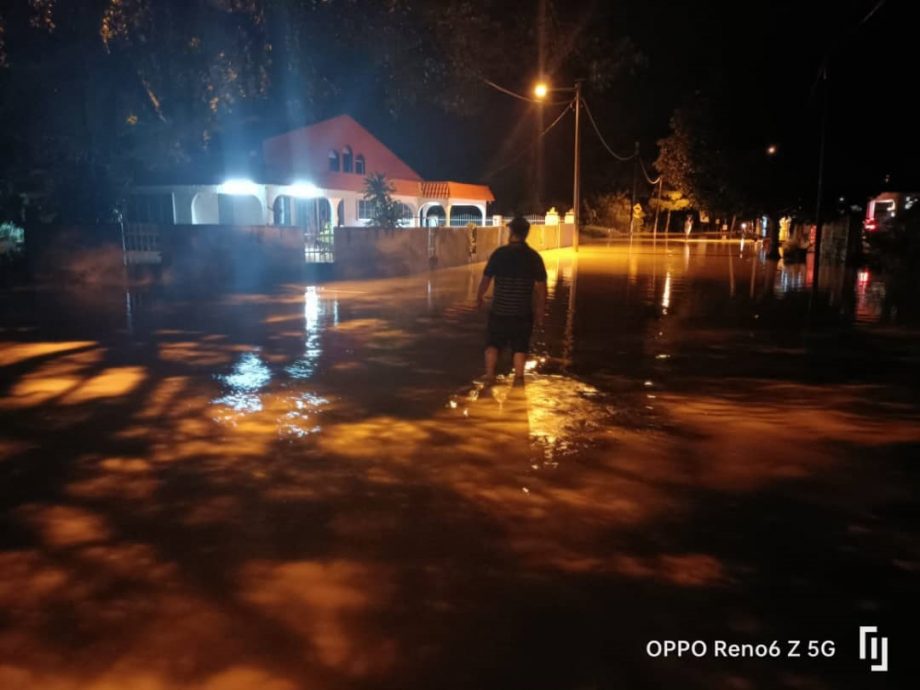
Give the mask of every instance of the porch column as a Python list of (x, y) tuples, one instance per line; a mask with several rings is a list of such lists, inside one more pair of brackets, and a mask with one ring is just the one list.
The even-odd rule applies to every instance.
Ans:
[(340, 219), (338, 212), (339, 204), (342, 200), (342, 198), (336, 197), (328, 197), (327, 199), (330, 206), (330, 221), (333, 228), (344, 225), (344, 218)]

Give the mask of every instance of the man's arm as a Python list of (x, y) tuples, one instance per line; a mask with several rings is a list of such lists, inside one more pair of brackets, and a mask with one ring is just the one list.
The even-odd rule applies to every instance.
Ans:
[(485, 296), (492, 282), (492, 276), (484, 274), (482, 278), (477, 292), (476, 303), (477, 309), (482, 308)]
[(535, 260), (535, 280), (533, 294), (534, 322), (537, 327), (542, 326), (547, 296), (547, 274), (542, 257), (535, 251), (533, 255)]
[(547, 298), (547, 285), (546, 280), (534, 283), (534, 291), (533, 295), (534, 303), (534, 322), (537, 327), (542, 326), (543, 323), (545, 307)]

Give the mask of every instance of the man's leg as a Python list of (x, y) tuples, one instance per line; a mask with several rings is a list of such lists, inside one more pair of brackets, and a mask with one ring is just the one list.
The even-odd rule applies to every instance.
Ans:
[(485, 352), (486, 383), (492, 384), (495, 380), (495, 374), (499, 353), (498, 348), (493, 346), (486, 346)]
[(527, 352), (515, 352), (513, 356), (514, 377), (517, 382), (523, 380), (527, 356)]
[(514, 381), (518, 386), (523, 384), (526, 360), (528, 356), (533, 329), (533, 322), (528, 319), (524, 319), (518, 325), (515, 331), (515, 335), (512, 339), (513, 367), (514, 371)]

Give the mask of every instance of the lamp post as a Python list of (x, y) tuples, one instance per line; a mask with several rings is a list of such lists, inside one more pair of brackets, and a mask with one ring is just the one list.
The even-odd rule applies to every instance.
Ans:
[(574, 219), (573, 248), (577, 253), (579, 244), (580, 196), (581, 181), (580, 176), (580, 109), (582, 80), (576, 80), (574, 87), (560, 88), (551, 88), (543, 81), (536, 83), (533, 92), (535, 97), (540, 100), (545, 99), (548, 94), (554, 92), (574, 92), (575, 112), (573, 189), (573, 213)]
[[(770, 227), (770, 249), (767, 258), (775, 261), (781, 258), (779, 250), (779, 219)], [(776, 181), (776, 174), (775, 163), (769, 164), (769, 189), (771, 201), (775, 193)], [(768, 160), (774, 161), (778, 152), (778, 148), (774, 143), (767, 147), (766, 152)]]

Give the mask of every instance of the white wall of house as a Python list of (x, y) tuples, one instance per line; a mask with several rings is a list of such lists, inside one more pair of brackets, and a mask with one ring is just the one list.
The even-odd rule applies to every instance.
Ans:
[[(274, 205), (279, 196), (291, 196), (292, 188), (282, 185), (261, 185), (254, 195), (243, 195), (235, 199), (220, 193), (219, 185), (138, 186), (134, 194), (172, 194), (176, 224), (237, 224), (270, 225), (274, 223)], [(367, 225), (370, 217), (361, 217), (363, 193), (344, 190), (321, 190), (320, 194), (331, 204), (331, 224), (355, 227)], [(468, 206), (479, 210), (484, 222), (486, 218), (487, 204), (484, 200), (466, 199), (430, 199), (404, 195), (394, 195), (393, 199), (407, 205), (412, 217), (406, 224), (416, 225), (431, 208), (439, 207), (447, 220), (451, 218), (451, 210), (458, 206)], [(341, 201), (343, 218), (337, 217)], [(302, 220), (294, 217), (293, 221), (300, 225)]]

